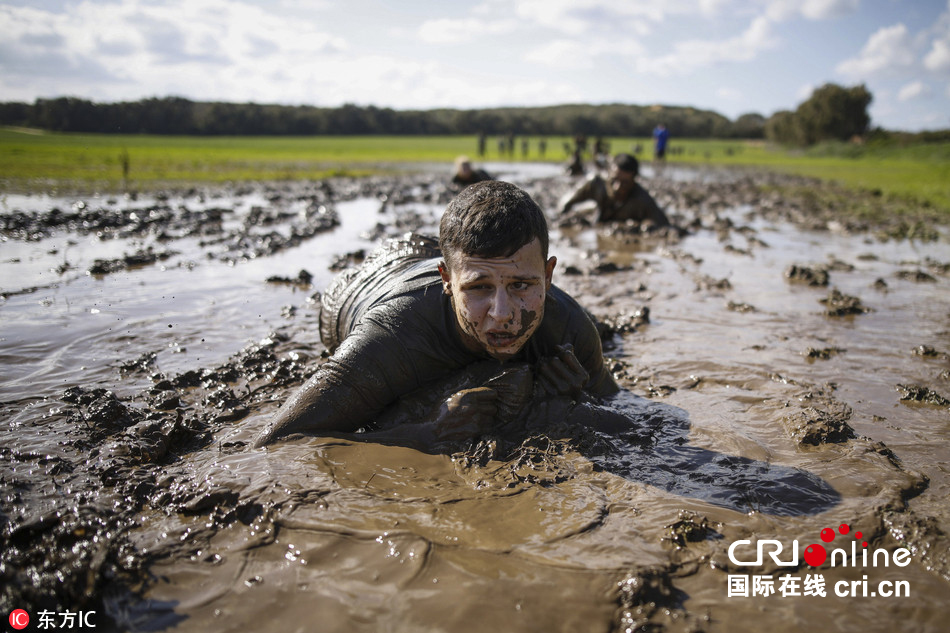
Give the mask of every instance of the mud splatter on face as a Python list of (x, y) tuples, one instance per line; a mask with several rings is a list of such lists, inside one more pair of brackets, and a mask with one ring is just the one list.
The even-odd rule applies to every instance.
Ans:
[(459, 331), (467, 347), (474, 352), (483, 353), (499, 360), (507, 360), (516, 356), (531, 337), (541, 322), (546, 294), (555, 262), (553, 258), (545, 262), (542, 256), (540, 244), (536, 239), (509, 257), (489, 258), (461, 256), (451, 272), (443, 271), (443, 279), (447, 287), (446, 293), (450, 296)]

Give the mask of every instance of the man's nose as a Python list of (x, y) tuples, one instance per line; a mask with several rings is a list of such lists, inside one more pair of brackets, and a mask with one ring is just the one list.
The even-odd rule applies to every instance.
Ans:
[(494, 293), (488, 315), (496, 322), (505, 322), (510, 321), (513, 317), (512, 303), (508, 294), (507, 289), (500, 288)]

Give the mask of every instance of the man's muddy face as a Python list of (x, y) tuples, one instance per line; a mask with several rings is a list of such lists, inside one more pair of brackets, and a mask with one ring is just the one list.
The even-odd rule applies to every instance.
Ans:
[(624, 193), (633, 187), (636, 181), (636, 174), (620, 169), (615, 165), (611, 165), (608, 177), (611, 193), (616, 194)]
[(444, 290), (451, 298), (458, 328), (467, 347), (473, 351), (486, 353), (497, 360), (508, 360), (517, 354), (538, 328), (543, 317), (546, 293), (551, 285), (556, 258), (552, 257), (544, 262), (540, 240), (535, 239), (508, 257), (484, 258), (459, 254), (451, 271), (440, 265)]

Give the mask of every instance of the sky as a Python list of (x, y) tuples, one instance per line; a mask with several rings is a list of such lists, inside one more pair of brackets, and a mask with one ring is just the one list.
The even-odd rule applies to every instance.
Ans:
[(849, 87), (864, 83), (874, 98), (869, 110), (873, 126), (908, 131), (950, 128), (950, 0), (399, 0), (277, 0), (269, 2), (230, 0), (0, 0), (0, 102), (71, 96), (107, 103), (173, 95), (199, 101), (252, 102), (333, 107), (348, 103), (400, 109), (471, 108), (589, 103), (662, 104), (713, 110), (733, 119), (745, 113), (770, 114), (793, 109), (826, 82)]

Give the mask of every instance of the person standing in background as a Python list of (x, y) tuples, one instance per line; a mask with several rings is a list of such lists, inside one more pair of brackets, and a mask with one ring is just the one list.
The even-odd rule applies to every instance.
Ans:
[(665, 158), (667, 145), (669, 138), (669, 132), (664, 124), (660, 123), (656, 127), (653, 132), (654, 142), (654, 159), (657, 161), (663, 161)]

